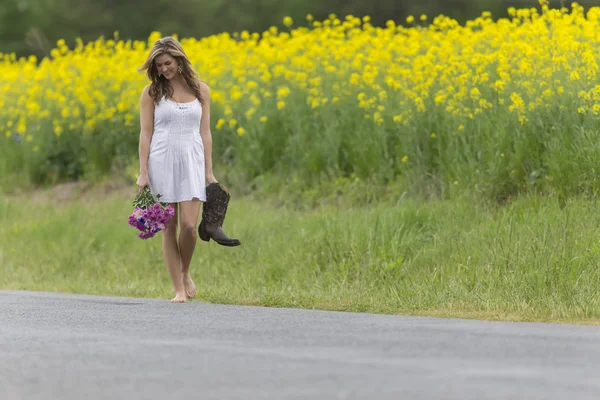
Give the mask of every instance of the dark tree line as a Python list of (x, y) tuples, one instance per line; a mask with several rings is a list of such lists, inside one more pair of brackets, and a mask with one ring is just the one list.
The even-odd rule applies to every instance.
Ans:
[[(58, 39), (64, 39), (71, 44), (78, 36), (86, 41), (95, 39), (101, 36), (112, 37), (114, 31), (118, 31), (122, 39), (145, 39), (151, 31), (157, 30), (165, 34), (178, 33), (180, 37), (189, 36), (200, 37), (225, 31), (230, 32), (245, 30), (262, 32), (272, 25), (281, 25), (282, 17), (290, 15), (298, 25), (305, 24), (305, 15), (311, 13), (316, 19), (323, 20), (331, 13), (343, 16), (350, 14), (357, 16), (370, 15), (374, 25), (384, 25), (387, 20), (403, 23), (408, 15), (426, 14), (430, 17), (441, 14), (455, 18), (460, 22), (477, 17), (484, 11), (491, 11), (494, 18), (504, 17), (508, 7), (539, 7), (538, 0), (282, 0), (58, 0), (0, 0), (0, 53), (16, 52), (18, 56), (32, 54), (40, 56), (47, 55)], [(570, 6), (571, 2), (553, 0), (551, 7)], [(598, 0), (582, 0), (578, 3), (589, 8)]]

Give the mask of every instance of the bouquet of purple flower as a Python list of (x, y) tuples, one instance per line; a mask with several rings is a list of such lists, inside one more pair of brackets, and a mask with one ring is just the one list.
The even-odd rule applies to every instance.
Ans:
[(148, 187), (144, 187), (144, 189), (137, 194), (133, 202), (134, 209), (133, 213), (129, 216), (128, 221), (129, 225), (139, 230), (138, 237), (142, 239), (149, 239), (165, 228), (166, 223), (174, 216), (175, 212), (172, 206), (160, 201), (160, 194), (154, 197)]

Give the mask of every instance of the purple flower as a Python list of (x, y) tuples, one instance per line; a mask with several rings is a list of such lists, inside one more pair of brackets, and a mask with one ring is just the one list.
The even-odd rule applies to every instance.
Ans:
[(136, 208), (128, 218), (128, 224), (141, 232), (138, 237), (145, 240), (153, 237), (160, 231), (164, 230), (166, 224), (175, 214), (175, 210), (171, 205), (167, 205), (164, 209), (160, 203), (155, 203), (146, 209)]
[(145, 240), (146, 239), (152, 238), (155, 234), (157, 232), (143, 232), (138, 235), (138, 237)]

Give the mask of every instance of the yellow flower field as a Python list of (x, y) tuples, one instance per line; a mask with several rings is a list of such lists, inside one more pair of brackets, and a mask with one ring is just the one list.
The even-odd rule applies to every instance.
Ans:
[[(187, 54), (211, 89), (215, 162), (229, 162), (247, 171), (248, 178), (281, 169), (307, 177), (315, 174), (372, 177), (387, 180), (403, 175), (417, 178), (432, 175), (451, 183), (474, 184), (480, 181), (506, 188), (528, 186), (533, 180), (556, 186), (564, 167), (556, 156), (588, 144), (572, 142), (573, 132), (582, 128), (594, 143), (593, 129), (600, 114), (600, 88), (598, 56), (600, 41), (600, 6), (586, 10), (574, 3), (571, 8), (549, 9), (544, 0), (530, 8), (509, 10), (511, 18), (494, 21), (488, 12), (462, 26), (448, 17), (409, 16), (404, 26), (389, 22), (385, 28), (373, 27), (367, 18), (334, 16), (324, 21), (310, 21), (310, 28), (297, 28), (288, 16), (281, 27), (261, 33), (222, 34), (200, 39), (180, 38)], [(91, 169), (108, 172), (115, 163), (132, 163), (137, 154), (139, 96), (147, 78), (135, 70), (143, 63), (150, 45), (162, 35), (155, 31), (146, 42), (100, 39), (90, 43), (77, 42), (72, 50), (61, 39), (49, 59), (15, 59), (14, 55), (0, 55), (0, 154), (12, 164), (3, 166), (5, 172), (26, 169), (34, 182), (63, 177), (77, 178)]]

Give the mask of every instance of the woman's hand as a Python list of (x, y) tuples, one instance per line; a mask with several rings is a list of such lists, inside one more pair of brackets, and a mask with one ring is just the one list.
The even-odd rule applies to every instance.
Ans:
[(148, 173), (142, 173), (138, 178), (137, 182), (136, 182), (138, 186), (138, 190), (141, 192), (144, 188), (144, 187), (149, 186), (149, 178)]
[(208, 186), (209, 184), (217, 182), (217, 180), (214, 175), (215, 174), (209, 173), (211, 174), (206, 174), (206, 185)]

